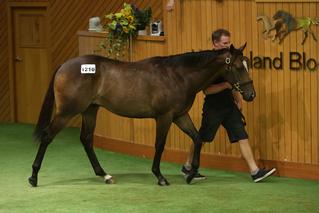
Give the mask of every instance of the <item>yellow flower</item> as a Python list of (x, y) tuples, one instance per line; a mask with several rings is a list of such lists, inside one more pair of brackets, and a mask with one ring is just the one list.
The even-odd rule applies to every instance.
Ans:
[(130, 32), (129, 31), (127, 27), (125, 26), (123, 26), (123, 31), (126, 33)]
[(134, 17), (130, 15), (130, 16), (127, 17), (128, 22), (130, 23), (134, 22)]

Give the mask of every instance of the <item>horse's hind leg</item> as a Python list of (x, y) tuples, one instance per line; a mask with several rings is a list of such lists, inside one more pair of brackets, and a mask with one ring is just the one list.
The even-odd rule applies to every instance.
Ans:
[(113, 181), (112, 176), (106, 174), (106, 173), (100, 165), (93, 148), (93, 135), (96, 123), (96, 117), (99, 106), (95, 105), (90, 105), (86, 111), (82, 113), (82, 123), (81, 134), (80, 139), (83, 145), (87, 155), (93, 168), (96, 175), (99, 176), (103, 177), (106, 183), (113, 183)]
[(48, 146), (56, 135), (65, 125), (69, 120), (71, 117), (56, 115), (52, 121), (51, 122), (49, 126), (41, 137), (40, 140), (40, 145), (35, 159), (32, 166), (32, 176), (28, 179), (30, 184), (35, 187), (37, 186), (38, 174), (39, 170), (40, 170), (43, 159)]
[(185, 133), (193, 140), (194, 146), (194, 151), (192, 163), (192, 169), (189, 175), (187, 176), (186, 181), (187, 183), (191, 183), (198, 170), (200, 162), (200, 155), (202, 144), (200, 137), (200, 136), (193, 123), (188, 113), (187, 113), (182, 116), (181, 116), (174, 120), (174, 123)]
[(169, 129), (172, 122), (172, 119), (170, 115), (164, 115), (157, 118), (156, 119), (156, 138), (155, 149), (155, 153), (153, 161), (152, 170), (153, 174), (157, 177), (158, 181), (159, 186), (169, 185), (169, 183), (161, 173), (160, 168), (160, 163), (162, 154), (165, 146), (167, 134)]

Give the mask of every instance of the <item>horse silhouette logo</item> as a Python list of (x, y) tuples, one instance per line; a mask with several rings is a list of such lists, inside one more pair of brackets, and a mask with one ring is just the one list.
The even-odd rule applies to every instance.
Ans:
[[(263, 34), (265, 39), (272, 37), (272, 41), (278, 41), (278, 43), (281, 43), (288, 34), (293, 31), (302, 30), (303, 34), (302, 45), (304, 44), (309, 34), (310, 34), (315, 41), (317, 41), (317, 38), (315, 34), (311, 29), (312, 24), (313, 25), (318, 25), (319, 23), (319, 17), (313, 18), (302, 16), (304, 17), (295, 17), (293, 16), (289, 13), (285, 11), (281, 10), (279, 10), (273, 15), (272, 20), (267, 16), (263, 15), (257, 16), (257, 21), (261, 20), (262, 21), (264, 25), (264, 29)], [(271, 35), (271, 30), (275, 30), (275, 34)]]

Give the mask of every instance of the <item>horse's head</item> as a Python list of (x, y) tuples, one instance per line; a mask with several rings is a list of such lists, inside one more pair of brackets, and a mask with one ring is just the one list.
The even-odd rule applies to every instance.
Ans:
[(256, 94), (253, 84), (253, 82), (250, 77), (249, 74), (248, 64), (248, 60), (247, 58), (243, 56), (243, 51), (246, 46), (246, 42), (243, 46), (238, 49), (235, 49), (233, 45), (231, 45), (229, 51), (226, 52), (223, 56), (225, 66), (224, 79), (230, 83), (233, 87), (233, 89), (241, 93), (242, 96), (245, 101), (251, 101), (255, 98)]

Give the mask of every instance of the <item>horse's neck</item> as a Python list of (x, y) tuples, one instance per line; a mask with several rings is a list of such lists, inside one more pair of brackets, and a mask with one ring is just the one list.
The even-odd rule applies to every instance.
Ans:
[[(185, 63), (186, 64), (163, 63), (162, 58), (158, 58), (158, 60), (155, 58), (151, 58), (135, 62), (140, 65), (143, 63), (147, 64), (151, 64), (152, 67), (154, 64), (158, 63), (162, 66), (164, 66), (168, 69), (172, 69), (174, 75), (178, 75), (178, 79), (182, 78), (183, 82), (187, 82), (187, 84), (192, 92), (196, 93), (208, 86), (211, 82), (217, 78), (222, 75), (221, 70), (223, 64), (216, 63), (212, 67), (212, 62), (206, 61), (199, 61), (193, 64), (189, 64)], [(208, 69), (209, 63), (211, 67)]]
[(223, 75), (222, 74), (221, 66), (217, 66), (211, 69), (206, 69), (195, 67), (188, 68), (191, 70), (188, 73), (183, 75), (187, 80), (189, 82), (191, 82), (192, 87), (196, 93), (200, 91), (208, 86), (215, 80), (219, 77)]

